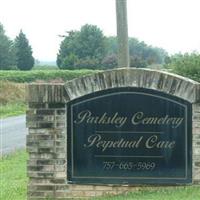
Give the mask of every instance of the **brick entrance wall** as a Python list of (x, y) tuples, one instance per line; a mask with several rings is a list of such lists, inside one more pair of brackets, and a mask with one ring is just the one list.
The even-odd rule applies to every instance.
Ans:
[(67, 161), (66, 152), (66, 111), (65, 107), (67, 102), (87, 94), (98, 91), (119, 87), (137, 87), (151, 89), (159, 91), (179, 97), (188, 101), (193, 105), (193, 162), (193, 184), (200, 184), (200, 84), (189, 79), (176, 75), (164, 72), (146, 69), (115, 69), (98, 73), (93, 75), (75, 79), (64, 84), (29, 84), (27, 87), (27, 100), (29, 107), (27, 111), (27, 126), (29, 129), (29, 133), (27, 137), (27, 150), (29, 154), (29, 158), (27, 165), (29, 181), (28, 186), (28, 199), (44, 199), (47, 197), (51, 199), (61, 199), (84, 198), (106, 194), (119, 194), (124, 192), (138, 190), (137, 186), (111, 185), (71, 185), (67, 183), (67, 169), (66, 165)]

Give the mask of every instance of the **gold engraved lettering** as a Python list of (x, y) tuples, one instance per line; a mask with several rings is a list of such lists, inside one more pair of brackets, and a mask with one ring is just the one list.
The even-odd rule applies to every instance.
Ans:
[(163, 116), (164, 117), (152, 116), (146, 116), (144, 112), (137, 112), (132, 116), (131, 120), (126, 116), (122, 116), (117, 112), (114, 113), (110, 115), (106, 112), (105, 112), (101, 115), (95, 115), (89, 110), (84, 110), (80, 112), (79, 112), (75, 120), (74, 121), (75, 124), (80, 124), (84, 123), (89, 124), (109, 125), (114, 125), (117, 129), (122, 127), (130, 120), (133, 125), (141, 125), (139, 124), (146, 125), (165, 125), (170, 126), (173, 128), (177, 128), (183, 123), (184, 119), (184, 118), (179, 117), (175, 117), (167, 115)]
[(87, 144), (84, 144), (85, 149), (86, 148), (95, 147), (99, 149), (103, 152), (107, 150), (107, 149), (124, 148), (129, 149), (134, 148), (138, 148), (142, 147), (142, 143), (144, 145), (143, 148), (151, 149), (155, 148), (162, 149), (173, 149), (175, 146), (175, 141), (165, 141), (159, 140), (159, 139), (157, 135), (153, 135), (149, 137), (143, 142), (144, 138), (145, 137), (141, 136), (137, 139), (133, 140), (126, 140), (123, 138), (118, 139), (120, 140), (104, 140), (100, 134), (92, 134), (94, 135), (90, 135), (87, 140)]
[(102, 140), (102, 139), (101, 135), (97, 134), (93, 134), (88, 137), (88, 144), (84, 144), (84, 147), (87, 148), (93, 147), (93, 146), (102, 150), (102, 152), (106, 151), (109, 148), (139, 148), (141, 142), (143, 138), (143, 136), (136, 140), (125, 140), (122, 138), (119, 140)]
[(157, 135), (154, 135), (152, 136), (147, 139), (145, 144), (146, 148), (150, 149), (154, 148), (165, 149), (169, 148), (167, 149), (173, 149), (175, 146), (175, 141), (161, 141), (160, 139), (160, 142)]
[(90, 110), (85, 110), (79, 113), (78, 113), (77, 117), (74, 121), (75, 124), (82, 124), (80, 123), (93, 124), (109, 125), (113, 125), (118, 128), (123, 127), (127, 120), (127, 117), (120, 116), (118, 112), (115, 113), (111, 115), (107, 115), (109, 114), (106, 112), (101, 115), (97, 116), (94, 116)]
[(132, 124), (135, 125), (143, 124), (144, 125), (169, 125), (173, 128), (178, 128), (182, 123), (184, 119), (185, 118), (177, 117), (171, 117), (168, 115), (163, 116), (165, 117), (148, 116), (144, 116), (146, 115), (142, 112), (138, 112), (134, 114), (131, 120)]

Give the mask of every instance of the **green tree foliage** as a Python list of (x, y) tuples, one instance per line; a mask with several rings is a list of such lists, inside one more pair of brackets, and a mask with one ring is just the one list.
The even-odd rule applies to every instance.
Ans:
[(89, 57), (84, 57), (86, 58), (79, 59), (76, 61), (75, 66), (76, 69), (84, 69), (82, 68), (91, 69), (95, 69), (99, 68), (99, 59), (94, 57), (93, 58)]
[(144, 68), (147, 67), (148, 64), (146, 60), (139, 56), (135, 55), (131, 56), (130, 57), (130, 67), (140, 68)]
[(12, 41), (5, 35), (5, 32), (2, 24), (0, 22), (0, 70), (5, 70), (12, 69), (15, 64), (15, 57), (13, 45)]
[(188, 77), (197, 81), (200, 81), (200, 54), (198, 53), (190, 53), (192, 54), (187, 53), (185, 54), (176, 54), (166, 58), (165, 61), (166, 62), (165, 67), (172, 71), (173, 72), (180, 74), (180, 75)]
[[(116, 37), (105, 37), (100, 29), (96, 26), (86, 24), (82, 27), (80, 31), (70, 31), (61, 43), (59, 52), (57, 56), (57, 64), (59, 68), (64, 69), (95, 68), (102, 68), (104, 69), (117, 67), (117, 56), (118, 46)], [(166, 56), (167, 56), (167, 52), (162, 49), (153, 47), (141, 42), (134, 38), (129, 38), (130, 58), (130, 67), (145, 67), (152, 64), (159, 64), (163, 63)]]
[(101, 64), (102, 64), (102, 67), (106, 69), (115, 68), (118, 66), (117, 55), (115, 54), (108, 54), (103, 60)]
[(118, 46), (117, 37), (111, 36), (107, 37), (106, 38), (106, 54), (109, 55), (114, 55), (115, 53), (115, 56), (118, 52)]
[(31, 70), (34, 65), (34, 59), (32, 55), (32, 49), (26, 36), (21, 30), (18, 36), (16, 37), (15, 42), (16, 61), (17, 67), (21, 70)]
[[(60, 46), (59, 52), (57, 56), (57, 64), (59, 68), (64, 69), (68, 67), (71, 68), (73, 68), (74, 63), (72, 63), (72, 66), (69, 66), (71, 58), (67, 58), (70, 57), (72, 57), (72, 55), (76, 55), (77, 49), (77, 45), (78, 45), (76, 41), (77, 41), (77, 39), (79, 32), (75, 31), (69, 31), (67, 37), (66, 35)], [(68, 62), (69, 59), (69, 64)]]
[(153, 64), (160, 64), (164, 63), (164, 59), (167, 55), (167, 52), (164, 50), (160, 48), (150, 46), (143, 42), (139, 42), (137, 39), (133, 38), (129, 38), (129, 45), (130, 55), (133, 56), (139, 57), (139, 58), (144, 60), (148, 65)]
[(73, 69), (74, 68), (76, 63), (77, 63), (78, 59), (78, 58), (74, 53), (70, 53), (69, 51), (69, 55), (65, 57), (63, 61), (62, 62), (62, 66), (68, 66), (68, 69)]
[[(164, 63), (164, 60), (167, 55), (167, 52), (164, 50), (160, 48), (153, 47), (148, 45), (143, 42), (141, 42), (134, 38), (129, 38), (129, 42), (130, 62), (130, 67), (145, 67), (152, 64), (160, 64)], [(107, 54), (112, 56), (112, 58), (114, 54), (117, 60), (117, 38), (115, 37), (108, 37), (107, 39), (106, 37), (106, 42)], [(116, 62), (116, 60), (113, 61)], [(114, 63), (113, 66), (115, 66)]]
[(105, 38), (101, 30), (96, 26), (86, 24), (82, 27), (80, 31), (72, 31), (68, 32), (68, 34), (61, 43), (59, 52), (57, 56), (57, 65), (62, 69), (66, 69), (87, 68), (94, 68), (94, 63), (97, 67), (100, 64), (105, 55)]
[(88, 57), (97, 59), (100, 61), (102, 60), (105, 55), (105, 38), (102, 32), (97, 26), (85, 24), (81, 29), (80, 34), (78, 34), (78, 41), (77, 41), (79, 45), (78, 46), (77, 53), (79, 56), (79, 58), (86, 58)]

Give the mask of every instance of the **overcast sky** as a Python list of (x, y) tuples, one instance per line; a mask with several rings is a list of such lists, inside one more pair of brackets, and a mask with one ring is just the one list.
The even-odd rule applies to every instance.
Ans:
[[(58, 36), (59, 35), (65, 34), (65, 31), (74, 30), (79, 30), (81, 26), (87, 23), (96, 25), (103, 30), (104, 34), (108, 36), (116, 35), (116, 25), (115, 0), (0, 0), (0, 21), (4, 26), (7, 35), (12, 39), (14, 39), (21, 29), (26, 35), (33, 49), (33, 54), (35, 58), (44, 61), (51, 61), (56, 60), (56, 56), (58, 51), (61, 40)], [(200, 51), (200, 0), (127, 0), (128, 4), (128, 13), (129, 35), (131, 37), (135, 37), (151, 45), (164, 48), (170, 53)]]

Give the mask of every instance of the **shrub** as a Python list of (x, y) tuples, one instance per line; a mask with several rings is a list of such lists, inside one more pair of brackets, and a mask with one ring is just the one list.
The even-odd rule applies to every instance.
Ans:
[(84, 69), (82, 68), (89, 69), (98, 69), (99, 63), (98, 59), (94, 58), (86, 57), (87, 58), (78, 59), (75, 64), (74, 67), (76, 69)]
[(200, 82), (200, 54), (194, 53), (190, 54), (186, 53), (187, 54), (178, 54), (174, 55), (167, 59), (167, 64), (166, 62), (165, 67), (169, 69), (173, 72), (181, 75), (184, 76), (188, 77), (192, 79)]
[(14, 70), (8, 71), (4, 70), (6, 71), (0, 71), (0, 81), (6, 81), (4, 80), (21, 83), (26, 82), (33, 82), (37, 80), (42, 80), (47, 82), (50, 81), (60, 79), (64, 81), (66, 81), (82, 76), (98, 72), (98, 70), (71, 70), (73, 71), (67, 70), (41, 70), (23, 71), (16, 71)]
[(112, 55), (108, 55), (103, 59), (102, 64), (102, 66), (106, 69), (114, 68), (118, 66), (117, 55), (115, 54), (110, 54)]
[(130, 67), (142, 68), (147, 67), (148, 63), (147, 65), (147, 61), (146, 61), (140, 57), (136, 56), (131, 56), (130, 59)]
[(74, 69), (75, 65), (76, 61), (77, 63), (78, 58), (75, 54), (71, 53), (71, 54), (65, 57), (60, 67), (60, 69)]

